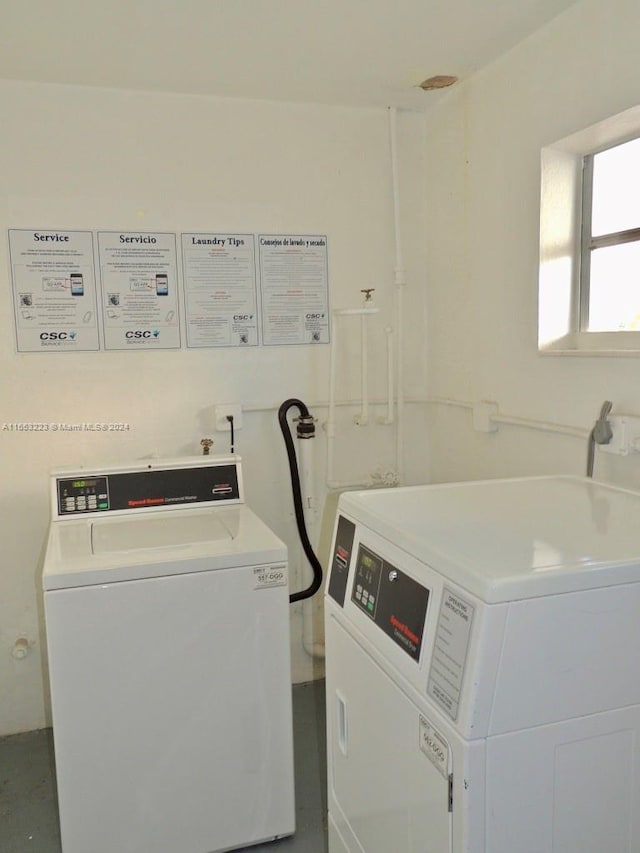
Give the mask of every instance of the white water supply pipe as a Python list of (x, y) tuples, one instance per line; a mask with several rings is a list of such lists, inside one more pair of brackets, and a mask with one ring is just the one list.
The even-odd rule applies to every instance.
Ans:
[(338, 326), (336, 314), (333, 311), (331, 322), (330, 370), (329, 394), (328, 407), (328, 418), (325, 427), (327, 435), (327, 485), (330, 489), (334, 480), (334, 450), (335, 428), (335, 410), (336, 406), (335, 397), (335, 385), (337, 360), (336, 356), (337, 340), (337, 332)]
[[(396, 422), (396, 470), (399, 482), (403, 483), (404, 453), (404, 364), (403, 353), (404, 331), (404, 287), (406, 283), (406, 272), (404, 268), (400, 223), (400, 202), (397, 149), (397, 111), (395, 107), (389, 107), (389, 126), (395, 250), (394, 288), (394, 311), (395, 331), (388, 326), (385, 330), (387, 337), (388, 401), (387, 416), (381, 422), (388, 424)], [(329, 406), (328, 419), (326, 424), (327, 440), (327, 486), (334, 489), (339, 485), (334, 478), (335, 408), (336, 355), (338, 334), (338, 318), (342, 316), (361, 316), (362, 336), (362, 398), (360, 415), (356, 416), (356, 422), (364, 425), (368, 420), (368, 401), (366, 359), (367, 344), (365, 314), (376, 313), (378, 309), (364, 307), (353, 309), (340, 309), (333, 312), (331, 331)], [(393, 413), (393, 398), (394, 390), (393, 375), (394, 349), (396, 356), (396, 370), (397, 382), (395, 419)]]
[(338, 309), (334, 310), (332, 314), (330, 359), (329, 411), (326, 425), (327, 439), (327, 484), (329, 488), (335, 488), (334, 467), (335, 413), (335, 388), (337, 364), (336, 356), (339, 324), (337, 320), (341, 317), (361, 317), (361, 345), (361, 410), (355, 421), (360, 425), (366, 425), (368, 421), (368, 411), (369, 405), (368, 392), (367, 353), (367, 343), (366, 322), (368, 317), (379, 313), (379, 308), (366, 304), (360, 308)]
[(361, 409), (360, 414), (355, 416), (355, 423), (362, 426), (369, 424), (369, 404), (368, 381), (368, 343), (367, 318), (369, 315), (378, 313), (379, 309), (369, 304), (367, 299), (362, 309), (357, 309), (359, 313), (361, 321)]
[(392, 180), (394, 224), (395, 254), (395, 312), (397, 359), (397, 393), (396, 412), (397, 416), (396, 437), (396, 468), (401, 484), (403, 481), (404, 455), (404, 363), (403, 359), (404, 323), (404, 287), (406, 283), (406, 274), (403, 264), (402, 246), (400, 224), (400, 202), (397, 149), (397, 112), (395, 107), (390, 107), (389, 114), (390, 151)]
[(394, 335), (392, 326), (386, 326), (385, 330), (387, 345), (387, 413), (385, 417), (380, 417), (378, 420), (379, 424), (390, 425), (394, 423)]
[[(403, 481), (404, 435), (404, 399), (403, 324), (404, 317), (403, 290), (406, 280), (403, 262), (400, 226), (400, 206), (397, 155), (397, 120), (395, 108), (390, 108), (389, 115), (390, 147), (393, 199), (395, 255), (395, 289), (394, 294), (397, 358), (397, 398), (395, 419), (393, 410), (394, 388), (394, 329), (388, 325), (385, 329), (387, 340), (387, 415), (377, 421), (389, 425), (396, 422), (396, 470), (399, 483)], [(335, 310), (332, 315), (331, 330), (329, 408), (327, 426), (327, 485), (330, 489), (340, 487), (334, 476), (335, 407), (336, 357), (338, 334), (338, 318), (342, 316), (361, 316), (361, 412), (356, 417), (356, 424), (367, 425), (369, 417), (367, 358), (367, 337), (366, 316), (378, 312), (377, 308), (367, 307), (366, 302), (363, 308)], [(303, 612), (303, 629), (309, 631), (311, 619), (305, 617)], [(313, 645), (305, 633), (304, 645), (307, 650), (307, 640)]]
[[(304, 518), (308, 536), (314, 550), (317, 554), (317, 508), (315, 496), (315, 486), (313, 456), (314, 440), (307, 438), (298, 438), (298, 461)], [(323, 660), (325, 654), (324, 643), (315, 641), (314, 622), (318, 622), (321, 605), (321, 596), (320, 592), (310, 599), (305, 599), (302, 603), (302, 639), (304, 651), (312, 657)], [(302, 568), (301, 574), (308, 576), (302, 579), (304, 588), (310, 584), (311, 578), (309, 571), (305, 571), (306, 562), (303, 550), (300, 548), (300, 564)]]
[(367, 362), (368, 356), (366, 320), (365, 315), (361, 315), (360, 321), (361, 329), (361, 409), (360, 414), (355, 416), (355, 424), (363, 426), (368, 425), (369, 417), (368, 386), (368, 367)]

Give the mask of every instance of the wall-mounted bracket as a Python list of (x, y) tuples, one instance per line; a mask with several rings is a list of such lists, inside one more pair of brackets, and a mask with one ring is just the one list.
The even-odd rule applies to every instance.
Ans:
[(481, 401), (473, 404), (473, 427), (475, 431), (480, 432), (488, 433), (497, 431), (499, 425), (493, 420), (498, 413), (498, 404), (490, 401)]
[(599, 445), (599, 449), (603, 452), (617, 455), (626, 456), (632, 453), (640, 453), (640, 417), (631, 415), (609, 415), (607, 419), (611, 427), (613, 435), (609, 443)]

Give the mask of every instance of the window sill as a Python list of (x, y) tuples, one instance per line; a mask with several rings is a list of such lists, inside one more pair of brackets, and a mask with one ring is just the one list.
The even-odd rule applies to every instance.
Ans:
[(584, 332), (564, 336), (556, 340), (539, 345), (539, 354), (544, 355), (556, 356), (609, 357), (640, 357), (640, 332)]

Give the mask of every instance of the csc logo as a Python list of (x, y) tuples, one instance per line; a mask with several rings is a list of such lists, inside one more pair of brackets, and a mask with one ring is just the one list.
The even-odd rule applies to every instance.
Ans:
[(306, 319), (309, 320), (315, 320), (322, 319), (324, 318), (324, 314), (320, 313), (307, 313), (306, 315)]
[(238, 314), (233, 317), (234, 321), (244, 321), (251, 320), (254, 316), (250, 314)]
[(142, 339), (159, 338), (159, 331), (157, 330), (150, 331), (150, 330), (134, 330), (125, 332), (125, 337), (130, 340), (133, 339), (139, 340)]
[(65, 332), (67, 331), (53, 331), (51, 332), (42, 332), (39, 336), (40, 340), (45, 341), (56, 341), (75, 340), (77, 333), (74, 331)]

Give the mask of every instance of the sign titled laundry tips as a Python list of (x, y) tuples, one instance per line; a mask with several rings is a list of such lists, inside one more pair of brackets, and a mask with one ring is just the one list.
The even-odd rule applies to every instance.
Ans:
[(182, 252), (187, 345), (191, 347), (241, 347), (258, 346), (258, 302), (256, 277), (254, 241), (252, 234), (182, 233)]

